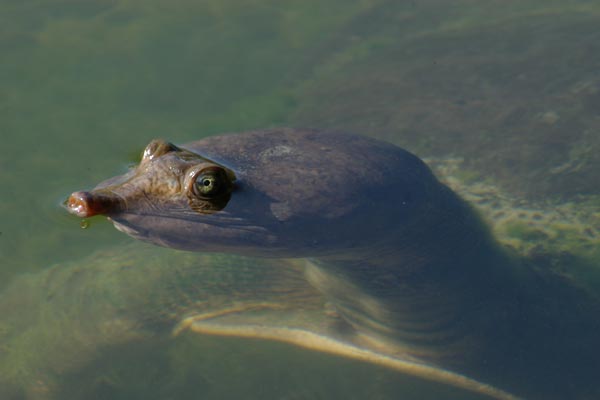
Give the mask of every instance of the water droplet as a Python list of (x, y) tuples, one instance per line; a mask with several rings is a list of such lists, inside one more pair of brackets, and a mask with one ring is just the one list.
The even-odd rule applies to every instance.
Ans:
[(84, 219), (82, 219), (80, 223), (80, 227), (83, 229), (85, 229), (89, 228), (90, 224), (88, 220)]

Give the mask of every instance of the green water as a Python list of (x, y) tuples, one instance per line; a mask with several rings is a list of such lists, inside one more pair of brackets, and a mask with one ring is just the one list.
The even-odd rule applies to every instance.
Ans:
[[(206, 0), (200, 1), (67, 0), (23, 1), (1, 0), (0, 5), (0, 185), (0, 288), (6, 288), (26, 274), (42, 274), (52, 265), (73, 265), (94, 251), (131, 242), (102, 219), (91, 219), (89, 229), (81, 229), (77, 219), (66, 215), (59, 205), (71, 191), (86, 188), (127, 168), (151, 138), (162, 137), (179, 144), (222, 132), (286, 125), (349, 130), (386, 139), (425, 157), (461, 157), (464, 177), (484, 176), (515, 198), (533, 202), (560, 202), (586, 205), (590, 239), (597, 240), (600, 221), (600, 5), (594, 1), (447, 1), (321, 0), (277, 1)], [(192, 398), (366, 398), (395, 398), (400, 392), (411, 398), (454, 396), (448, 388), (423, 389), (423, 384), (374, 367), (287, 348), (251, 349), (237, 341), (197, 341), (187, 336), (166, 344), (149, 341), (102, 355), (97, 363), (47, 361), (55, 355), (38, 355), (69, 336), (60, 331), (73, 329), (67, 324), (47, 329), (48, 335), (33, 333), (19, 342), (22, 348), (33, 349), (12, 360), (15, 388), (6, 391), (16, 398)], [(12, 312), (27, 314), (37, 293), (23, 292), (23, 299), (15, 300)], [(7, 351), (0, 342), (0, 366), (9, 371)], [(194, 362), (212, 349), (220, 358), (204, 363)], [(597, 248), (584, 248), (587, 265), (599, 254)], [(116, 367), (110, 358), (134, 364), (132, 368)], [(46, 329), (37, 316), (29, 331)], [(13, 328), (1, 325), (0, 338)], [(87, 393), (77, 379), (94, 387)], [(226, 355), (249, 351), (238, 359)], [(153, 353), (147, 349), (155, 345), (163, 349)]]

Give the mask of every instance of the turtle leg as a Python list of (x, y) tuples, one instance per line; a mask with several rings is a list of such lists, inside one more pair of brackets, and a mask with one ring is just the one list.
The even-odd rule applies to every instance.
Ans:
[[(270, 303), (248, 303), (190, 316), (182, 320), (172, 331), (175, 336), (187, 330), (200, 334), (269, 340), (281, 342), (315, 351), (341, 356), (385, 367), (409, 375), (449, 385), (498, 400), (517, 400), (517, 397), (502, 390), (457, 373), (396, 355), (385, 354), (385, 344), (377, 345), (375, 338), (360, 338), (349, 342), (347, 331), (340, 336), (338, 329), (339, 325), (339, 317), (330, 311), (316, 313), (312, 310), (297, 310), (280, 304)], [(370, 343), (369, 348), (363, 346)]]

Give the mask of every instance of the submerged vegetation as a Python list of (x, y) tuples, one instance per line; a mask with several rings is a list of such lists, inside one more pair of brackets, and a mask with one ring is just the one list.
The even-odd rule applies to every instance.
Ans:
[[(596, 72), (600, 58), (599, 7), (594, 1), (551, 1), (489, 2), (477, 5), (468, 0), (400, 2), (382, 0), (342, 1), (180, 1), (166, 8), (159, 2), (97, 0), (81, 4), (63, 0), (3, 4), (1, 10), (0, 46), (6, 56), (0, 71), (3, 92), (0, 102), (0, 128), (9, 139), (2, 145), (0, 180), (21, 198), (34, 199), (28, 208), (13, 199), (3, 198), (0, 207), (5, 222), (0, 239), (0, 249), (6, 257), (3, 282), (16, 270), (39, 268), (40, 260), (77, 258), (94, 248), (65, 220), (55, 219), (59, 210), (50, 208), (72, 187), (101, 179), (133, 151), (138, 151), (151, 137), (164, 137), (180, 143), (214, 133), (282, 125), (340, 129), (381, 137), (425, 157), (463, 157), (463, 178), (473, 170), (519, 200), (581, 203), (581, 196), (597, 196), (600, 185), (599, 130), (600, 84)], [(80, 166), (80, 177), (73, 174), (72, 165)], [(38, 179), (41, 170), (53, 179)], [(107, 232), (102, 241), (115, 243)], [(91, 154), (97, 162), (87, 167)], [(57, 154), (69, 154), (67, 163)]]

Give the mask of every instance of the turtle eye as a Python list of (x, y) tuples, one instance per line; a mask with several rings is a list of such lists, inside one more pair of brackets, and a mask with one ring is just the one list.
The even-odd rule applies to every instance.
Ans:
[(196, 176), (193, 185), (193, 191), (196, 196), (200, 198), (205, 198), (207, 199), (216, 197), (229, 192), (231, 189), (231, 182), (225, 171), (219, 167), (212, 167), (201, 170)]

